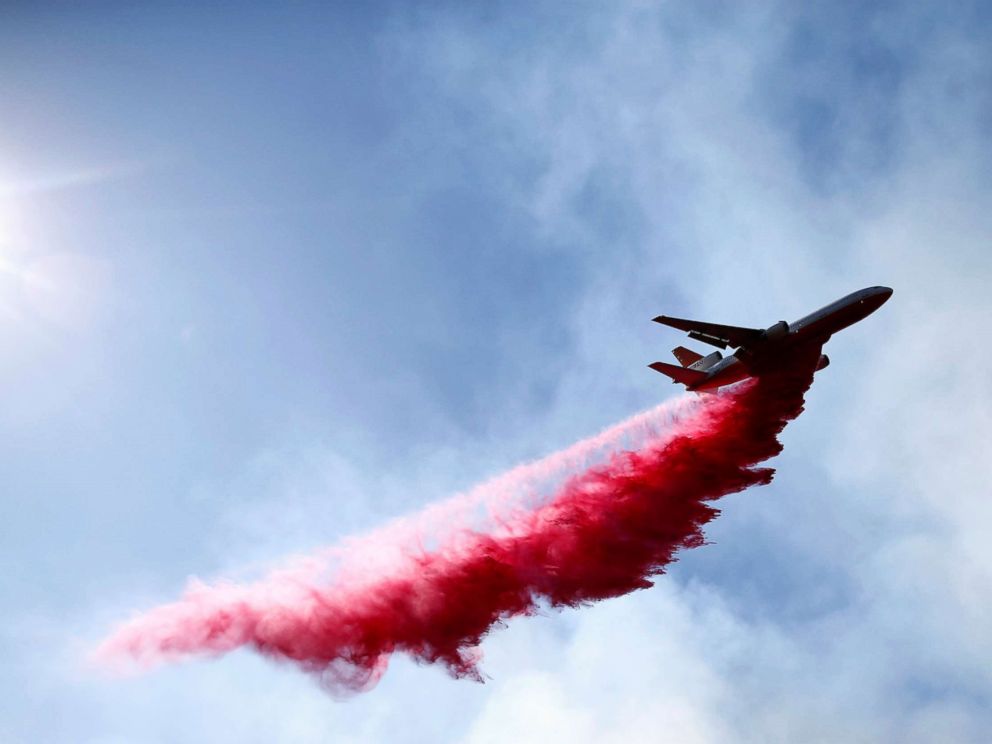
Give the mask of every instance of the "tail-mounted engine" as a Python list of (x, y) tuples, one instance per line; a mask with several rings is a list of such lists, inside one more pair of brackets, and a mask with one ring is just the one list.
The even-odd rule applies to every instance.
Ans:
[(819, 371), (829, 366), (830, 362), (829, 358), (826, 354), (821, 354), (816, 367), (814, 371)]
[(783, 320), (773, 325), (762, 333), (762, 339), (766, 341), (775, 341), (785, 337), (790, 332), (789, 324)]

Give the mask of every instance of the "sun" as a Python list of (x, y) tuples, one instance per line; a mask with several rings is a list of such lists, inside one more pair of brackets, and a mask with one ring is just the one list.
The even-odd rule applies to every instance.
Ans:
[(110, 277), (109, 262), (100, 257), (79, 252), (66, 236), (41, 227), (46, 223), (29, 193), (16, 194), (9, 186), (11, 181), (0, 176), (0, 323), (37, 324), (54, 328), (79, 329), (90, 325), (106, 305)]

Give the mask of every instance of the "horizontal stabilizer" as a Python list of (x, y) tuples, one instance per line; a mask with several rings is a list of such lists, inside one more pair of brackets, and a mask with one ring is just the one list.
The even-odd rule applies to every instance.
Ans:
[(702, 355), (687, 348), (682, 346), (679, 346), (672, 350), (673, 353), (676, 358), (683, 367), (688, 367), (704, 358)]
[(746, 347), (754, 345), (762, 339), (763, 331), (759, 329), (745, 328), (663, 316), (652, 319), (657, 322), (687, 332), (689, 337), (721, 348), (734, 347)]
[(707, 378), (707, 373), (661, 362), (653, 362), (649, 367), (673, 379), (673, 382), (691, 386), (702, 381)]

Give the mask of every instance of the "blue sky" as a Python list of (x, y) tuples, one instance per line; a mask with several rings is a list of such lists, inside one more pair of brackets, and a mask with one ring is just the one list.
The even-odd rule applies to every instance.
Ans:
[[(294, 4), (290, 7), (98, 4), (7, 7), (0, 30), (0, 370), (0, 469), (2, 520), (0, 735), (7, 741), (526, 741), (573, 734), (573, 739), (703, 741), (981, 741), (992, 707), (987, 481), (992, 407), (982, 333), (990, 308), (989, 10), (980, 3), (695, 4), (611, 4)], [(880, 283), (897, 290), (880, 314), (834, 339), (804, 416), (789, 429), (773, 486), (729, 499), (706, 548), (688, 553), (655, 589), (586, 610), (523, 620), (487, 639), (486, 686), (457, 681), (397, 659), (378, 689), (344, 704), (332, 702), (305, 676), (242, 653), (121, 682), (80, 665), (79, 652), (129, 611), (177, 596), (188, 576), (219, 577), (326, 544), (572, 441), (674, 393), (645, 366), (679, 341), (648, 321), (660, 311), (752, 326), (793, 319), (849, 291)]]

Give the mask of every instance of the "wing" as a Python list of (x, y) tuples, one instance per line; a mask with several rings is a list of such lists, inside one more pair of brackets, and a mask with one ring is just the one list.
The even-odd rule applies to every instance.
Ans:
[(745, 328), (663, 316), (654, 317), (654, 321), (680, 330), (688, 332), (689, 337), (720, 348), (725, 349), (729, 346), (738, 347), (746, 347), (754, 344), (762, 337), (763, 331), (759, 329)]

